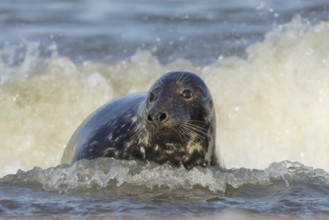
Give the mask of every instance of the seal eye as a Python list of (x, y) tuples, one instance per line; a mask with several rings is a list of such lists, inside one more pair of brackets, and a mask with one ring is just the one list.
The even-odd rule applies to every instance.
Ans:
[(194, 96), (193, 95), (192, 91), (191, 91), (187, 89), (183, 91), (181, 95), (184, 99), (190, 99)]

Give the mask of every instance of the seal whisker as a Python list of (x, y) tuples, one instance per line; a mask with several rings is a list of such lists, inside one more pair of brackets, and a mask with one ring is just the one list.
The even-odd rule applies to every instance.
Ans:
[(183, 82), (188, 79), (188, 78), (193, 74), (189, 73), (181, 80), (181, 83), (185, 83)]
[(183, 125), (182, 128), (185, 132), (185, 135), (187, 135), (187, 137), (191, 136), (191, 134), (198, 134), (196, 132), (189, 128)]
[(176, 85), (182, 82), (181, 81), (181, 80), (184, 74), (184, 72), (180, 72), (182, 73), (180, 74), (176, 81)]
[(188, 135), (192, 134), (192, 133), (196, 135), (196, 137), (200, 139), (205, 139), (206, 137), (205, 138), (205, 134), (206, 136), (209, 135), (201, 130), (196, 129), (198, 128), (190, 127), (186, 124), (182, 124), (181, 126)]
[(195, 132), (190, 129), (185, 127), (182, 125), (181, 124), (180, 129), (182, 133), (186, 138), (186, 139), (190, 139), (188, 138), (192, 135), (190, 134), (195, 134)]
[(176, 130), (179, 137), (182, 142), (185, 140), (186, 134), (183, 133), (185, 132), (183, 132), (181, 127), (180, 126), (175, 129)]
[(201, 131), (190, 129), (192, 128), (186, 128), (188, 129), (192, 132), (197, 135), (201, 138), (203, 139), (208, 135), (206, 133), (202, 133)]
[(140, 131), (140, 127), (139, 126), (135, 126), (132, 130), (133, 134), (131, 138), (133, 139), (137, 137), (139, 135)]
[(198, 139), (201, 140), (201, 139), (205, 140), (206, 138), (202, 135), (201, 135), (194, 131), (188, 128), (183, 128), (186, 134), (187, 136), (188, 134), (189, 139), (194, 136), (194, 139)]
[(208, 130), (202, 130), (205, 128), (200, 129), (202, 128), (192, 126), (189, 124), (184, 124), (182, 125), (185, 129), (186, 128), (194, 132), (195, 133), (199, 134), (200, 135), (208, 135), (208, 133), (206, 131)]
[(139, 129), (134, 129), (133, 132), (133, 136), (132, 134), (131, 140), (134, 144), (135, 141), (137, 143), (140, 138), (140, 134), (141, 136)]
[(143, 129), (140, 127), (135, 127), (135, 129), (133, 131), (133, 135), (131, 136), (131, 140), (132, 142), (137, 144), (138, 142), (139, 144), (142, 139), (143, 141), (143, 138), (147, 138), (147, 134), (148, 132), (144, 129)]
[(197, 125), (191, 124), (185, 124), (190, 127), (204, 132), (208, 131), (209, 130), (205, 128)]
[(189, 122), (193, 122), (203, 124), (208, 124), (208, 122), (206, 122), (198, 120), (189, 120)]
[(205, 128), (194, 124), (189, 123), (185, 123), (183, 124), (191, 128), (199, 130), (205, 132), (209, 130)]

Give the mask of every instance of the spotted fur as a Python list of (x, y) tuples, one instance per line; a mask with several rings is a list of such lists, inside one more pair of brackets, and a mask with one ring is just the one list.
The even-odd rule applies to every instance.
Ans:
[(152, 161), (159, 163), (169, 163), (175, 166), (183, 165), (188, 169), (197, 166), (208, 166), (217, 164), (214, 152), (215, 146), (216, 121), (212, 98), (206, 84), (195, 74), (187, 72), (169, 72), (158, 79), (151, 87), (148, 93), (142, 93), (125, 96), (108, 103), (93, 113), (80, 125), (71, 138), (63, 154), (62, 163), (70, 163), (83, 159), (92, 159), (100, 157), (110, 157), (129, 160), (134, 159)]

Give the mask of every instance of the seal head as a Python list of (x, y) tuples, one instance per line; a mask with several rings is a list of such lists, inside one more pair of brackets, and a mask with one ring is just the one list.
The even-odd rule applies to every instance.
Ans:
[[(148, 93), (142, 117), (144, 120), (145, 127), (150, 137), (148, 138), (154, 147), (149, 153), (156, 154), (157, 159), (160, 163), (167, 161), (177, 165), (182, 164), (188, 168), (198, 165), (206, 166), (215, 162), (213, 156), (215, 141), (215, 114), (214, 112), (212, 98), (206, 85), (201, 78), (194, 74), (186, 72), (171, 72), (164, 75), (154, 83)], [(157, 154), (155, 149), (162, 153)]]
[(119, 159), (134, 159), (152, 161), (162, 164), (167, 162), (176, 166), (184, 165), (188, 169), (197, 166), (204, 166), (213, 165), (217, 163), (214, 151), (215, 149), (216, 119), (211, 95), (204, 81), (194, 73), (186, 72), (170, 72), (161, 76), (151, 87), (148, 93), (125, 96), (107, 104), (87, 118), (80, 126), (72, 137), (63, 156), (62, 162), (73, 162), (80, 159), (91, 159), (99, 157), (113, 157)]

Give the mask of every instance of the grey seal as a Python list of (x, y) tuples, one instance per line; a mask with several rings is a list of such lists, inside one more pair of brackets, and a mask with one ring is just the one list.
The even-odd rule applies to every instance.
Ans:
[(217, 159), (215, 155), (216, 118), (211, 95), (205, 82), (196, 74), (189, 72), (169, 72), (161, 76), (151, 87), (147, 93), (132, 94), (115, 99), (101, 107), (84, 120), (71, 137), (63, 154), (61, 163), (71, 163), (83, 159), (92, 159), (100, 157), (110, 157), (118, 159), (152, 161), (160, 164), (168, 163), (174, 166), (183, 166), (188, 169), (197, 166), (209, 166), (217, 164)]

